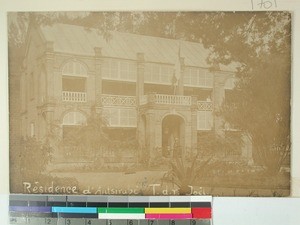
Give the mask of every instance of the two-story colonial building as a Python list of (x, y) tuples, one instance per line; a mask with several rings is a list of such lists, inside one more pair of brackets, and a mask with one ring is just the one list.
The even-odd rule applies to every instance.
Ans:
[[(49, 124), (54, 123), (60, 127), (62, 137), (75, 127), (84, 125), (91, 111), (92, 106), (107, 119), (108, 127), (115, 136), (119, 136), (121, 130), (136, 137), (141, 148), (151, 157), (152, 152), (160, 151), (163, 157), (176, 145), (180, 146), (181, 154), (199, 147), (202, 143), (197, 139), (202, 132), (215, 132), (221, 135), (226, 135), (223, 119), (213, 112), (218, 110), (225, 98), (225, 93), (233, 88), (235, 67), (225, 66), (217, 66), (213, 68), (206, 61), (209, 51), (200, 44), (186, 41), (139, 35), (114, 31), (106, 38), (94, 29), (64, 24), (40, 27), (30, 26), (28, 30), (26, 50), (24, 64), (24, 71), (21, 77), (21, 132), (23, 137), (34, 136), (39, 139), (43, 139), (49, 130)], [(240, 151), (234, 153), (242, 159), (251, 160), (251, 143), (246, 142)], [(62, 162), (71, 157), (70, 153), (58, 148), (53, 155), (55, 161)], [(82, 156), (71, 159), (75, 161), (84, 161)]]

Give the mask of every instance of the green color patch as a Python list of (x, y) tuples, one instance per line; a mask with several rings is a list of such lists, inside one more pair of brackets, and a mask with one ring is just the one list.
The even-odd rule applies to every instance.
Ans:
[(115, 207), (117, 208), (98, 208), (98, 213), (144, 213), (144, 208), (121, 208)]

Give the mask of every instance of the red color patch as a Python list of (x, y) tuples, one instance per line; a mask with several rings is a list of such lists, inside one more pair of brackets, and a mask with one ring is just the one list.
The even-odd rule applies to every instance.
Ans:
[(211, 219), (211, 208), (193, 208), (191, 209), (193, 218), (209, 219)]

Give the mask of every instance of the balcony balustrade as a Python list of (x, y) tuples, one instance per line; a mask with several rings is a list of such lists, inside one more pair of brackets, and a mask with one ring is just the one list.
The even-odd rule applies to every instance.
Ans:
[(210, 101), (197, 101), (197, 107), (199, 111), (212, 111), (213, 109), (213, 103)]
[(130, 96), (114, 95), (110, 95), (105, 94), (101, 95), (101, 102), (103, 106), (136, 106), (136, 97), (134, 96)]
[(155, 98), (154, 102), (157, 104), (177, 105), (191, 106), (191, 96), (187, 96), (171, 95), (155, 94)]
[(173, 95), (155, 94), (150, 94), (148, 95), (144, 95), (140, 97), (140, 105), (144, 105), (150, 102), (155, 103), (153, 104), (158, 104), (175, 105), (181, 105), (190, 106), (191, 104), (191, 96), (185, 96)]
[(86, 93), (84, 92), (74, 92), (66, 91), (62, 91), (62, 101), (67, 102), (86, 102)]
[[(146, 95), (140, 96), (140, 105), (144, 105), (148, 103), (148, 102), (152, 102), (156, 104), (178, 105), (189, 106), (192, 104), (192, 97), (190, 96), (173, 95), (155, 94), (148, 94), (150, 95)], [(213, 103), (210, 101), (197, 101), (197, 107), (199, 111), (212, 111), (213, 109)]]

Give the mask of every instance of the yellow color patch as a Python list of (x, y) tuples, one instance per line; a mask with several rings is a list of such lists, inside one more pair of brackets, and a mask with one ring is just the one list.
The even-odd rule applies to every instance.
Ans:
[(166, 214), (179, 213), (179, 214), (181, 213), (186, 214), (191, 213), (191, 208), (145, 208), (145, 213), (148, 214)]

